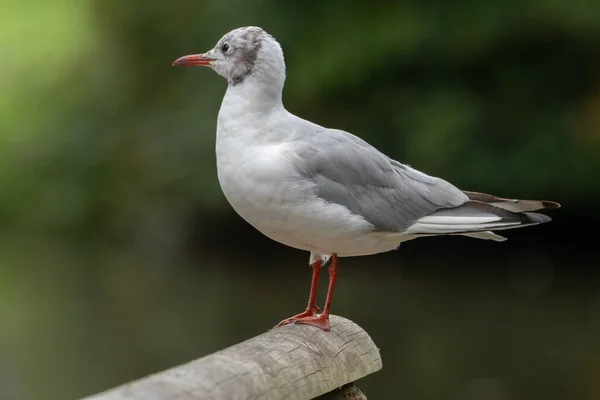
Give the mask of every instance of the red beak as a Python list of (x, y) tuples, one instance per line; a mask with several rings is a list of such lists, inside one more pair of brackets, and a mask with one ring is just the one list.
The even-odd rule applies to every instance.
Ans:
[(187, 55), (179, 58), (173, 62), (172, 66), (209, 66), (213, 60), (205, 54), (197, 54), (193, 55)]

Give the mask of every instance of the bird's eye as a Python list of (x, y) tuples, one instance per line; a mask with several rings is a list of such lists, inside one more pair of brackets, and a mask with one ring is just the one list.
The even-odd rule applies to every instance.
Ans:
[(222, 49), (223, 53), (227, 53), (230, 48), (229, 44), (228, 43), (224, 43), (222, 46)]

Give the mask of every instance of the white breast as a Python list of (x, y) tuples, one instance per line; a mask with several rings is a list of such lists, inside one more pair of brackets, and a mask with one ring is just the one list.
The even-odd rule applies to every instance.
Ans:
[(300, 248), (304, 247), (302, 243), (297, 243), (291, 236), (291, 226), (298, 223), (298, 213), (306, 202), (307, 194), (307, 189), (294, 183), (296, 178), (289, 164), (285, 163), (284, 155), (287, 151), (284, 144), (258, 145), (251, 144), (246, 141), (220, 134), (216, 145), (218, 176), (223, 193), (229, 202), (239, 215), (260, 231), (273, 239), (294, 247)]

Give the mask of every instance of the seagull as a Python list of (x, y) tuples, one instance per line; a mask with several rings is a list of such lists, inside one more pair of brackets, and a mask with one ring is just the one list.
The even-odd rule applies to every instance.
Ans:
[[(493, 232), (549, 222), (551, 217), (533, 211), (558, 208), (560, 204), (550, 201), (508, 199), (484, 193), (461, 190), (443, 179), (428, 175), (387, 156), (359, 137), (341, 130), (326, 128), (290, 113), (283, 105), (282, 94), (286, 77), (286, 67), (282, 48), (275, 38), (260, 27), (250, 26), (232, 30), (220, 39), (214, 48), (203, 54), (186, 55), (173, 62), (173, 66), (204, 66), (212, 69), (227, 80), (227, 87), (218, 116), (216, 134), (216, 158), (219, 184), (228, 202), (241, 217), (264, 235), (285, 245), (310, 252), (309, 264), (312, 268), (312, 279), (307, 308), (303, 312), (281, 321), (277, 327), (293, 323), (313, 325), (326, 331), (330, 330), (329, 315), (341, 257), (372, 255), (397, 249), (402, 242), (426, 236), (455, 235), (498, 241), (507, 239)], [(317, 293), (320, 270), (329, 262), (329, 283), (323, 311), (317, 305)]]

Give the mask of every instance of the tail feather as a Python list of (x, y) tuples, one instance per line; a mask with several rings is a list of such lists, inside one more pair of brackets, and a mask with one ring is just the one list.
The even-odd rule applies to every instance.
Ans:
[(542, 200), (529, 200), (511, 199), (503, 198), (488, 194), (478, 192), (466, 191), (462, 191), (468, 196), (470, 200), (484, 203), (513, 212), (517, 213), (559, 208), (560, 204), (552, 201)]
[(491, 231), (482, 231), (480, 232), (476, 232), (459, 234), (459, 235), (464, 236), (480, 239), (488, 240), (492, 240), (500, 242), (505, 241), (508, 239)]
[[(499, 201), (489, 202), (484, 202), (476, 200), (472, 200), (458, 207), (439, 210), (418, 220), (407, 229), (407, 233), (422, 235), (464, 235), (484, 239), (498, 240), (503, 238), (488, 231), (512, 229), (549, 222), (551, 218), (543, 214), (526, 211), (517, 212), (495, 205)], [(526, 210), (531, 207), (522, 207)]]

